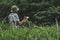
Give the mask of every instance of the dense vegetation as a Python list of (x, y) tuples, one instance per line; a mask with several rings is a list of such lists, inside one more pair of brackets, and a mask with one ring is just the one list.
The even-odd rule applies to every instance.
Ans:
[(41, 26), (37, 26), (35, 25), (31, 26), (30, 24), (30, 27), (26, 26), (22, 27), (24, 26), (18, 26), (18, 28), (16, 28), (12, 29), (11, 26), (10, 28), (8, 24), (1, 24), (0, 22), (0, 40), (59, 40), (60, 38), (60, 31), (58, 30), (57, 29), (56, 25), (50, 26), (46, 25), (48, 26), (42, 26), (44, 27)]
[[(23, 27), (22, 26), (18, 28), (12, 29), (6, 25), (5, 25), (5, 29), (4, 28), (0, 28), (0, 40), (58, 40), (57, 37), (60, 36), (57, 34), (57, 28), (55, 26), (53, 27), (53, 26), (49, 27), (47, 25), (46, 27), (42, 27), (40, 26), (39, 28), (37, 25), (36, 27), (30, 27), (29, 29), (28, 27)], [(55, 27), (55, 28), (54, 28)]]
[[(1, 19), (3, 16), (3, 18), (8, 15), (9, 15), (10, 11), (10, 7), (13, 5), (17, 5), (20, 9), (20, 11), (18, 13), (20, 18), (24, 16), (22, 15), (26, 15), (30, 17), (30, 19), (29, 20), (36, 24), (41, 25), (39, 24), (44, 24), (44, 23), (52, 25), (56, 23), (55, 22), (57, 19), (59, 22), (60, 23), (59, 19), (60, 21), (59, 17), (60, 19), (60, 7), (59, 3), (60, 5), (60, 0), (0, 0), (0, 17), (1, 17), (0, 19), (3, 20)], [(5, 14), (6, 14), (6, 15), (5, 16)], [(56, 20), (55, 19), (56, 17)], [(36, 20), (37, 20), (37, 21), (36, 22)]]
[[(0, 21), (2, 21), (2, 23), (0, 23), (0, 40), (60, 40), (60, 32), (58, 28), (58, 26), (60, 23), (60, 0), (0, 0)], [(17, 5), (20, 9), (18, 13), (20, 19), (22, 16), (22, 19), (24, 15), (26, 15), (30, 17), (29, 19), (25, 24), (25, 25), (18, 27), (20, 28), (16, 28), (14, 29), (10, 28), (8, 23), (4, 23), (4, 20), (3, 19), (7, 16), (9, 15), (11, 10), (10, 10), (12, 5)], [(5, 21), (9, 22), (8, 21), (7, 18)]]

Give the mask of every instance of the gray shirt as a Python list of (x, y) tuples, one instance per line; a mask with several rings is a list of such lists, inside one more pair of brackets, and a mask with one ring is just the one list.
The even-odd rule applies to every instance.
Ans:
[(9, 19), (10, 27), (17, 27), (16, 22), (17, 21), (19, 21), (19, 18), (17, 13), (10, 13), (9, 15)]

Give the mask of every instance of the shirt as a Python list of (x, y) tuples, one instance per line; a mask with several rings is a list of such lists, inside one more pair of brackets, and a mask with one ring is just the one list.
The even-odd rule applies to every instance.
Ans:
[(9, 20), (12, 21), (19, 21), (19, 18), (17, 13), (12, 13), (10, 14), (9, 15)]
[(16, 26), (16, 21), (19, 21), (19, 18), (17, 13), (10, 13), (9, 16), (9, 22), (11, 27), (16, 27), (17, 25)]

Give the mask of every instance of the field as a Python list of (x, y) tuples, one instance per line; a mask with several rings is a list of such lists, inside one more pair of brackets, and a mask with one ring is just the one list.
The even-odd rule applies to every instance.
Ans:
[(27, 27), (23, 27), (15, 28), (13, 29), (9, 27), (6, 25), (3, 27), (2, 25), (0, 28), (0, 40), (59, 40), (57, 39), (58, 35), (56, 26), (55, 26), (47, 27), (49, 26), (41, 27), (42, 26), (30, 27), (31, 28)]

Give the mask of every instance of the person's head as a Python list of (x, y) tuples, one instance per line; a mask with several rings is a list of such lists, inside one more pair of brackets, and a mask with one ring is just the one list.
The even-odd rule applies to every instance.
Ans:
[(15, 12), (14, 13), (19, 11), (19, 8), (15, 5), (14, 4), (11, 8), (11, 12)]

